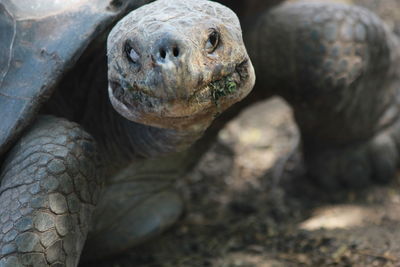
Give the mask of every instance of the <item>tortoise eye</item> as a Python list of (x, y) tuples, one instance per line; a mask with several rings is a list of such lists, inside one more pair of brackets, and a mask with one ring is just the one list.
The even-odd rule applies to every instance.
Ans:
[(205, 49), (209, 53), (213, 53), (218, 46), (220, 40), (220, 36), (218, 32), (214, 29), (211, 29), (211, 33), (209, 34)]
[(125, 47), (125, 52), (128, 59), (131, 63), (138, 64), (139, 62), (140, 57), (138, 53), (135, 50), (129, 43), (130, 42), (126, 42)]

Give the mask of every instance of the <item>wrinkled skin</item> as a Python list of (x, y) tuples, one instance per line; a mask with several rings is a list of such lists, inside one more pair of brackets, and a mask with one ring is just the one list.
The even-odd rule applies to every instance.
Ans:
[[(365, 9), (346, 5), (342, 3), (323, 3), (316, 1), (296, 1), (298, 2), (279, 5), (261, 17), (248, 32), (248, 47), (251, 54), (262, 46), (260, 51), (253, 54), (254, 63), (258, 74), (258, 84), (285, 98), (291, 105), (302, 136), (304, 157), (308, 168), (309, 175), (319, 183), (330, 189), (339, 188), (343, 186), (361, 187), (373, 182), (386, 182), (394, 176), (398, 163), (398, 151), (399, 135), (397, 127), (399, 105), (398, 100), (399, 76), (399, 39), (378, 17)], [(289, 44), (282, 47), (282, 43)]]
[[(239, 21), (234, 12), (219, 4), (206, 1), (182, 0), (162, 0), (136, 10), (117, 23), (109, 35), (106, 54), (102, 37), (91, 45), (81, 61), (91, 60), (90, 68), (80, 62), (60, 83), (58, 90), (42, 110), (42, 114), (15, 145), (2, 165), (2, 190), (1, 199), (3, 214), (0, 266), (41, 266), (59, 264), (76, 267), (85, 241), (84, 258), (94, 259), (118, 253), (160, 232), (175, 222), (182, 212), (183, 206), (181, 198), (174, 188), (174, 182), (193, 161), (186, 150), (197, 141), (218, 114), (245, 97), (253, 87), (255, 80), (254, 70), (243, 43)], [(79, 97), (86, 99), (86, 106), (82, 108), (75, 104)], [(80, 88), (86, 86), (84, 93)]]
[[(180, 129), (202, 124), (208, 125), (217, 112), (221, 112), (248, 94), (254, 83), (254, 77), (251, 63), (244, 48), (239, 21), (233, 13), (220, 5), (207, 5), (202, 2), (198, 4), (191, 2), (183, 3), (179, 2), (175, 5), (162, 1), (158, 1), (146, 9), (142, 8), (134, 11), (128, 16), (121, 20), (112, 30), (108, 38), (109, 89), (111, 101), (115, 109), (127, 118), (136, 122), (158, 127)], [(233, 81), (238, 88), (219, 99), (213, 99), (212, 83), (229, 78)], [(126, 50), (128, 57), (119, 53)], [(153, 21), (163, 21), (162, 25)], [(215, 102), (218, 101), (219, 111)]]
[[(274, 94), (281, 95), (291, 104), (302, 135), (304, 157), (310, 176), (326, 188), (333, 189), (343, 186), (361, 187), (371, 182), (385, 182), (394, 175), (398, 162), (399, 128), (398, 124), (399, 40), (378, 17), (364, 9), (328, 2), (290, 3), (249, 1), (249, 5), (225, 0), (243, 16), (245, 42), (258, 76), (255, 90), (246, 98), (255, 81), (252, 65), (243, 44), (239, 22), (234, 13), (218, 4), (201, 0), (161, 0), (135, 10), (115, 25), (108, 37), (106, 52), (104, 37), (93, 43), (71, 71), (65, 76), (37, 119), (15, 144), (2, 164), (0, 201), (1, 205), (0, 266), (52, 266), (56, 265), (77, 266), (83, 249), (82, 258), (93, 260), (122, 252), (149, 239), (172, 225), (182, 213), (183, 203), (174, 183), (195, 163), (224, 124), (246, 106)], [(243, 99), (231, 109), (226, 108)], [(77, 102), (86, 104), (77, 107)]]

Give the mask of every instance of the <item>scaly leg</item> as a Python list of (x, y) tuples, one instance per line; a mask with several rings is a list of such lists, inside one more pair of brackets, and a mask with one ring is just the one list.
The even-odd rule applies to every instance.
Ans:
[(281, 5), (265, 13), (249, 30), (247, 42), (258, 76), (258, 88), (281, 95), (290, 103), (301, 132), (305, 161), (310, 175), (325, 187), (336, 188), (341, 186), (360, 187), (372, 182), (386, 182), (394, 176), (399, 160), (400, 126), (399, 116), (400, 62), (399, 58), (400, 47), (398, 39), (377, 16), (363, 8), (336, 3), (300, 1)]
[(62, 119), (46, 116), (38, 119), (8, 154), (2, 166), (0, 196), (0, 266), (18, 267), (27, 266), (77, 266), (89, 227), (92, 212), (97, 201), (101, 185), (99, 177), (99, 163), (94, 140), (77, 125)]

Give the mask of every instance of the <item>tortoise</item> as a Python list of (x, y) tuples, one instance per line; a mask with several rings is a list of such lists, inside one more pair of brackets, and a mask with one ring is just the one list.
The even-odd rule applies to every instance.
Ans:
[[(276, 94), (285, 98), (292, 107), (301, 133), (304, 158), (310, 177), (326, 188), (335, 189), (344, 186), (361, 187), (373, 182), (387, 182), (395, 173), (398, 163), (399, 127), (398, 121), (399, 41), (393, 30), (367, 9), (335, 2), (301, 1), (284, 3), (271, 7), (265, 3), (264, 11), (246, 21), (243, 14), (244, 35), (243, 39), (238, 18), (231, 10), (218, 3), (204, 0), (159, 0), (154, 2), (137, 0), (80, 0), (48, 3), (40, 0), (14, 2), (5, 0), (0, 3), (0, 46), (0, 109), (3, 116), (0, 126), (1, 184), (0, 199), (0, 266), (77, 266), (80, 259), (94, 260), (119, 253), (143, 242), (165, 230), (179, 218), (184, 206), (178, 190), (173, 186), (196, 162), (226, 122), (248, 105)], [(227, 0), (222, 2), (243, 13), (245, 4)], [(258, 74), (255, 90), (249, 94), (255, 82), (253, 63)]]

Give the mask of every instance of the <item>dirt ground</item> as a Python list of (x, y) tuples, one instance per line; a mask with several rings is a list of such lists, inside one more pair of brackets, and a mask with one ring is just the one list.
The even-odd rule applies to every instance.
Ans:
[(244, 112), (221, 132), (216, 142), (194, 171), (188, 174), (184, 182), (180, 185), (186, 198), (187, 210), (177, 225), (159, 238), (124, 255), (99, 263), (93, 266), (127, 267), (134, 266), (160, 266), (164, 267), (187, 266), (243, 267), (314, 266), (400, 266), (400, 180), (396, 179), (392, 184), (385, 186), (376, 186), (359, 191), (324, 192), (310, 181), (305, 174), (301, 160), (301, 149), (298, 144), (298, 133), (289, 108), (282, 100), (275, 98), (254, 106)]
[[(400, 266), (400, 176), (389, 185), (372, 187), (356, 191), (325, 192), (316, 186), (307, 178), (302, 163), (298, 132), (293, 120), (291, 111), (281, 99), (275, 98), (254, 106), (244, 112), (223, 130), (210, 151), (205, 155), (196, 169), (189, 174), (180, 186), (185, 195), (187, 208), (179, 223), (162, 236), (125, 254), (90, 266), (109, 267), (177, 267), (181, 266), (239, 267), (334, 266)], [(400, 0), (342, 0), (363, 5), (377, 12), (395, 32), (400, 33), (399, 14)]]

